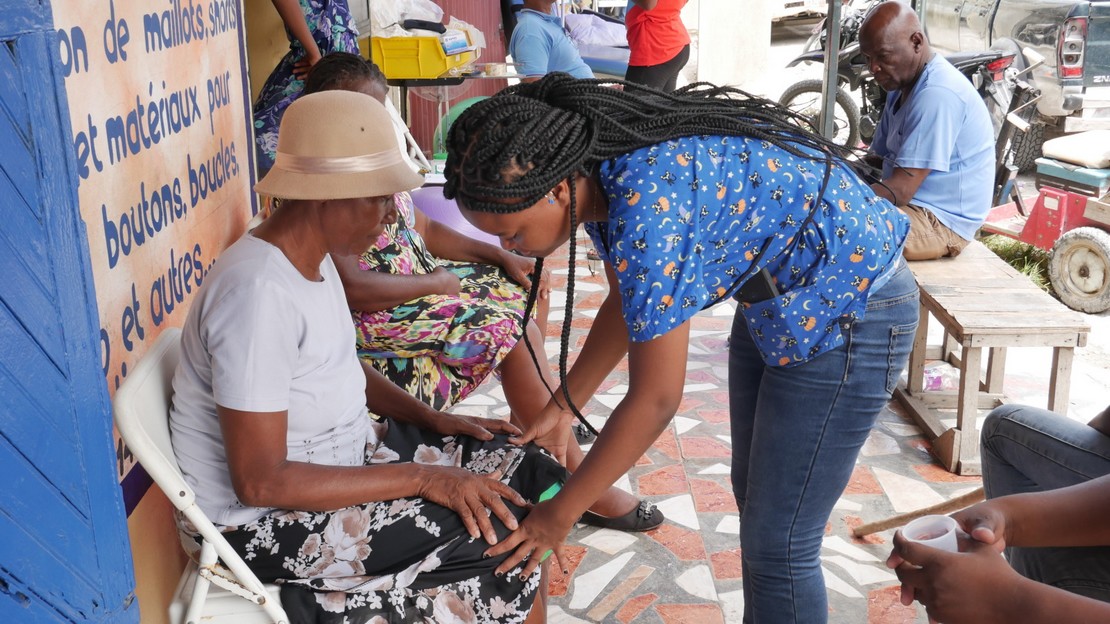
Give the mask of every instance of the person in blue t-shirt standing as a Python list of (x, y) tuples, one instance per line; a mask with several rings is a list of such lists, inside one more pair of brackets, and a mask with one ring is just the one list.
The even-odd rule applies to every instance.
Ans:
[[(549, 548), (565, 569), (563, 542), (576, 519), (643, 455), (674, 417), (683, 396), (695, 315), (722, 302), (736, 309), (728, 348), (732, 486), (739, 510), (745, 622), (823, 624), (829, 615), (819, 555), (828, 517), (852, 475), (857, 456), (907, 361), (918, 319), (918, 288), (900, 252), (910, 221), (851, 170), (846, 150), (801, 129), (797, 118), (779, 105), (730, 88), (699, 84), (666, 93), (631, 82), (608, 83), (553, 73), (534, 83), (512, 86), (464, 111), (450, 128), (444, 193), (478, 229), (498, 236), (506, 249), (541, 260), (569, 241), (569, 258), (576, 258), (576, 227), (582, 222), (604, 262), (609, 288), (571, 370), (566, 368), (571, 322), (563, 323), (560, 363), (561, 384), (525, 436), (558, 455), (567, 447), (567, 428), (560, 426), (576, 405), (583, 405), (627, 354), (629, 390), (610, 415), (590, 451), (558, 495), (538, 505), (517, 531), (486, 552), (492, 556), (514, 552), (506, 561), (536, 567)], [(574, 261), (567, 276), (566, 319), (573, 318)]]
[(995, 168), (993, 126), (985, 104), (967, 78), (940, 55), (932, 51), (916, 14), (907, 4), (886, 1), (871, 11), (860, 28), (860, 47), (878, 84), (888, 91), (887, 102), (870, 149), (883, 160), (883, 180), (872, 185), (876, 193), (890, 200), (911, 218), (911, 232), (904, 251), (907, 260), (924, 260), (957, 255), (975, 235), (990, 210)]
[(533, 81), (551, 72), (565, 72), (577, 78), (593, 78), (593, 72), (583, 60), (574, 44), (564, 29), (560, 18), (551, 12), (557, 0), (523, 0), (524, 8), (517, 13), (517, 22), (510, 41), (509, 49), (514, 61), (519, 64), (518, 72), (526, 77), (524, 82)]

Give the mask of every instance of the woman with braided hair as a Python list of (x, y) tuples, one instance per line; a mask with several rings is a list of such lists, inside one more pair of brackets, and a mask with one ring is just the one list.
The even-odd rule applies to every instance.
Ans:
[[(535, 83), (518, 85), (471, 107), (453, 124), (449, 137), (445, 195), (456, 199), (468, 221), (499, 238), (506, 249), (541, 260), (569, 240), (574, 259), (574, 230), (582, 222), (605, 261), (610, 288), (572, 371), (565, 371), (569, 323), (564, 324), (560, 365), (561, 387), (526, 435), (559, 456), (566, 445), (565, 427), (556, 427), (590, 396), (621, 358), (628, 355), (629, 392), (613, 412), (589, 454), (558, 495), (538, 506), (512, 535), (486, 551), (491, 555), (510, 554), (498, 571), (529, 558), (525, 571), (540, 564), (530, 555), (552, 549), (561, 561), (563, 542), (577, 517), (643, 454), (674, 416), (683, 393), (691, 319), (700, 310), (734, 297), (740, 302), (731, 333), (729, 385), (733, 451), (732, 482), (740, 513), (746, 622), (826, 622), (827, 604), (819, 557), (826, 520), (850, 478), (856, 456), (906, 363), (917, 321), (917, 287), (899, 254), (909, 227), (906, 219), (853, 172), (837, 147), (800, 129), (797, 118), (780, 106), (733, 89), (697, 83), (669, 94), (625, 82), (619, 90), (599, 81), (552, 74)], [(570, 319), (574, 280), (572, 260), (565, 318)]]

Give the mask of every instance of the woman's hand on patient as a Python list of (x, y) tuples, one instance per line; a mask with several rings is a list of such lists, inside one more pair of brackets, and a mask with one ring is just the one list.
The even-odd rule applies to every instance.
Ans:
[[(527, 290), (531, 289), (535, 263), (534, 259), (521, 256), (502, 250), (500, 265), (513, 280)], [(537, 295), (539, 299), (546, 299), (549, 294), (549, 272), (545, 269), (539, 277), (540, 290)]]
[(440, 466), (419, 466), (427, 473), (422, 476), (418, 496), (453, 510), (458, 514), (471, 537), (484, 539), (491, 545), (497, 544), (498, 540), (489, 516), (490, 511), (510, 530), (515, 530), (519, 527), (516, 518), (503, 501), (507, 500), (520, 507), (528, 506), (527, 501), (517, 492), (499, 480), (503, 475), (498, 471), (485, 475), (478, 475), (461, 468)]
[(565, 465), (567, 448), (571, 435), (571, 424), (574, 417), (572, 413), (554, 402), (550, 402), (536, 418), (527, 420), (528, 424), (523, 434), (519, 439), (520, 443), (533, 442), (551, 453), (559, 463)]
[(535, 505), (516, 530), (498, 544), (486, 550), (485, 554), (494, 557), (507, 553), (511, 553), (498, 567), (495, 573), (499, 575), (507, 573), (526, 559), (528, 560), (521, 574), (521, 578), (526, 578), (541, 564), (545, 552), (552, 551), (558, 564), (565, 572), (567, 568), (562, 549), (567, 536), (576, 519), (560, 519), (556, 513), (556, 500), (552, 499)]

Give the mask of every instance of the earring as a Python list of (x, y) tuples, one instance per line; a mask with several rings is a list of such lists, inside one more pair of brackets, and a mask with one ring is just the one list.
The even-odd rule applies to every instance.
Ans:
[(553, 204), (555, 203), (555, 199), (552, 193), (549, 192), (547, 195), (547, 200), (549, 204)]

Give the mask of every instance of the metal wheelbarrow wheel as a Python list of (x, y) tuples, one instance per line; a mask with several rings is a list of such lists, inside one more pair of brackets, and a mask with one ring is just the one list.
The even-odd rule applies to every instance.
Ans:
[(1075, 310), (1090, 313), (1100, 313), (1110, 308), (1110, 233), (1094, 227), (1082, 227), (1064, 233), (1054, 244), (1049, 265), (1049, 275), (1052, 286), (1064, 304)]

